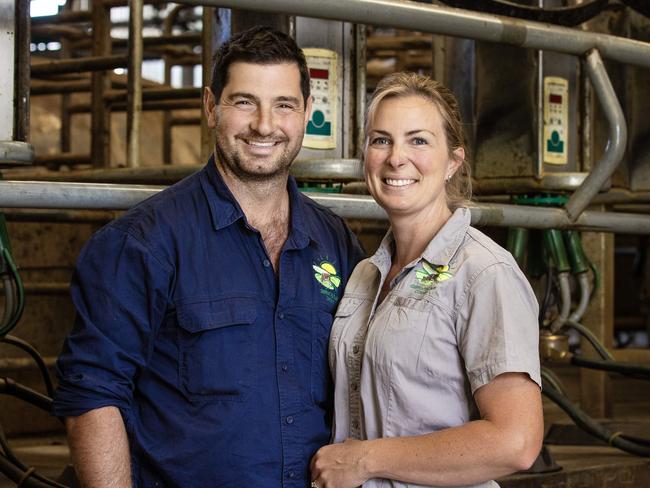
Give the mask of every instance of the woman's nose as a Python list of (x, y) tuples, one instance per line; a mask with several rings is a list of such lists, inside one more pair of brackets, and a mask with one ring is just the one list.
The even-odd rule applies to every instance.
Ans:
[(387, 161), (388, 164), (394, 167), (398, 167), (404, 164), (407, 161), (407, 157), (403, 145), (394, 143), (391, 148)]

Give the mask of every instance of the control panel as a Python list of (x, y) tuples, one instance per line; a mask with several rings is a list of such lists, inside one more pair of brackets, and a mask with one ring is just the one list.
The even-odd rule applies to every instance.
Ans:
[(337, 107), (338, 103), (337, 92), (337, 52), (319, 48), (303, 48), (305, 54), (309, 71), (311, 82), (310, 88), (313, 101), (311, 117), (307, 125), (303, 142), (303, 147), (314, 149), (334, 149), (337, 145)]
[(543, 89), (543, 104), (544, 124), (543, 155), (544, 163), (556, 165), (566, 165), (568, 161), (568, 111), (569, 99), (568, 80), (560, 77), (545, 77)]

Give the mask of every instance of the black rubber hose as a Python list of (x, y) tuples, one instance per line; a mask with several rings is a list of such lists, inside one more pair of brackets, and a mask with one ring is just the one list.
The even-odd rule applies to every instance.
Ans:
[(587, 359), (583, 357), (575, 355), (571, 357), (571, 363), (577, 366), (585, 368), (598, 370), (617, 373), (629, 376), (633, 376), (638, 379), (650, 380), (650, 367), (645, 365), (630, 363), (625, 363), (609, 360)]
[[(608, 0), (596, 0), (576, 6), (566, 7), (543, 8), (525, 5), (506, 0), (484, 0), (480, 2), (473, 0), (441, 0), (448, 5), (454, 7), (511, 17), (572, 27), (588, 21), (606, 10), (621, 8), (615, 4), (610, 4)], [(644, 0), (626, 0), (626, 3), (635, 4), (640, 3)]]
[(543, 386), (543, 394), (560, 407), (576, 424), (579, 427), (591, 435), (615, 447), (632, 454), (644, 457), (650, 457), (650, 447), (646, 447), (647, 440), (642, 444), (638, 442), (634, 442), (630, 438), (619, 432), (612, 432), (596, 422), (568, 399), (555, 390), (552, 386), (545, 382)]
[[(13, 463), (18, 470), (22, 470), (24, 474), (31, 469), (31, 468), (23, 463), (16, 455), (11, 448), (5, 436), (2, 428), (0, 426), (0, 446), (1, 446), (5, 456), (9, 462)], [(67, 488), (67, 487), (53, 480), (51, 480), (41, 475), (34, 470), (32, 470), (30, 476), (54, 488)]]
[(0, 471), (9, 479), (22, 487), (29, 488), (46, 488), (59, 487), (68, 488), (64, 485), (61, 485), (53, 481), (43, 481), (35, 477), (35, 471), (30, 472), (19, 468), (4, 455), (0, 454)]
[(21, 399), (49, 413), (51, 411), (53, 399), (49, 397), (18, 383), (11, 379), (6, 377), (4, 378), (0, 378), (0, 393), (8, 394)]
[(540, 328), (544, 326), (544, 320), (549, 306), (550, 306), (553, 287), (553, 273), (552, 268), (549, 267), (547, 271), (546, 276), (545, 294), (542, 303), (539, 310), (539, 324)]
[(625, 4), (645, 16), (650, 18), (650, 6), (647, 0), (620, 0)]
[(2, 340), (2, 342), (12, 345), (21, 349), (30, 355), (37, 365), (41, 373), (46, 390), (48, 396), (53, 397), (54, 393), (54, 387), (46, 364), (39, 352), (29, 343), (17, 337), (11, 335), (7, 335)]
[(605, 360), (613, 360), (613, 356), (598, 339), (593, 332), (583, 325), (578, 322), (569, 319), (565, 322), (564, 327), (569, 327), (575, 330), (586, 339), (587, 339), (604, 361)]

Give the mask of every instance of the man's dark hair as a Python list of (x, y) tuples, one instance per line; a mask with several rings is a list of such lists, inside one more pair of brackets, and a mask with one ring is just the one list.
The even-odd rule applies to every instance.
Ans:
[(210, 87), (215, 97), (215, 102), (219, 103), (222, 92), (228, 81), (228, 72), (230, 65), (236, 62), (243, 62), (261, 64), (295, 63), (299, 69), (300, 75), (301, 90), (305, 105), (310, 95), (310, 84), (308, 68), (304, 54), (293, 39), (289, 35), (265, 26), (256, 26), (234, 36), (226, 42), (216, 51), (213, 60), (212, 82)]

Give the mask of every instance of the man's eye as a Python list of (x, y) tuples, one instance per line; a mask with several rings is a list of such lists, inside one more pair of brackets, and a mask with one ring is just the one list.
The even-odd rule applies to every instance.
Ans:
[(294, 105), (287, 103), (283, 103), (278, 105), (277, 104), (277, 108), (282, 111), (291, 111), (295, 110), (295, 109)]

